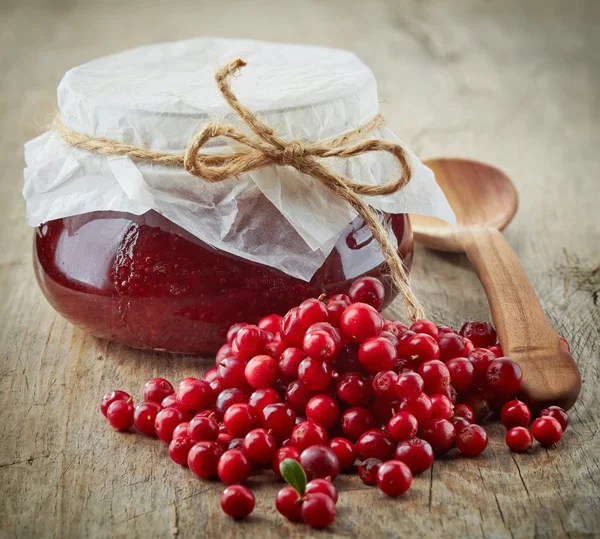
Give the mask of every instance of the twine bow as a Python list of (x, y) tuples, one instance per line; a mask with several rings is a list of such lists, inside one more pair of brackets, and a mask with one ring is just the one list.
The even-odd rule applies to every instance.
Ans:
[[(379, 196), (391, 194), (404, 187), (410, 180), (412, 171), (408, 153), (401, 144), (379, 139), (357, 140), (385, 122), (380, 113), (368, 123), (339, 137), (320, 142), (304, 143), (297, 140), (287, 142), (276, 135), (273, 129), (258, 120), (255, 114), (240, 102), (231, 90), (229, 80), (234, 73), (247, 63), (238, 58), (218, 70), (215, 77), (219, 90), (229, 105), (256, 136), (251, 138), (234, 127), (210, 121), (190, 141), (184, 154), (167, 154), (102, 138), (93, 138), (76, 132), (65, 126), (57, 117), (53, 129), (64, 141), (73, 146), (105, 155), (126, 155), (130, 158), (164, 165), (184, 167), (187, 172), (207, 182), (220, 182), (247, 172), (274, 165), (292, 167), (320, 182), (325, 188), (351, 205), (369, 227), (374, 237), (381, 247), (394, 286), (404, 297), (409, 319), (425, 318), (425, 313), (409, 284), (406, 271), (396, 249), (390, 240), (376, 213), (362, 200), (361, 196)], [(380, 185), (366, 185), (358, 183), (326, 167), (317, 160), (334, 157), (346, 158), (374, 151), (384, 151), (393, 155), (399, 163), (400, 174), (394, 181)], [(211, 155), (200, 152), (205, 144), (215, 137), (225, 137), (241, 143), (245, 148), (229, 155)]]

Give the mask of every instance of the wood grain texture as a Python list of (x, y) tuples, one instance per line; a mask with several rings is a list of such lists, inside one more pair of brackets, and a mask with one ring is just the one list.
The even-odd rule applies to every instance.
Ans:
[[(600, 249), (598, 128), (600, 124), (599, 5), (595, 0), (456, 0), (352, 2), (348, 0), (288, 2), (281, 0), (209, 2), (186, 0), (181, 2), (52, 0), (1, 0), (0, 5), (0, 315), (0, 485), (0, 537), (262, 537), (306, 537), (312, 531), (280, 520), (273, 507), (274, 483), (256, 486), (257, 508), (250, 520), (237, 524), (222, 516), (218, 507), (219, 485), (199, 480), (170, 462), (161, 443), (136, 436), (112, 434), (96, 410), (103, 392), (120, 387), (140, 396), (142, 380), (159, 375), (175, 380), (209, 368), (210, 360), (137, 351), (89, 338), (56, 315), (38, 292), (31, 269), (31, 231), (24, 223), (24, 204), (20, 197), (23, 142), (38, 134), (56, 107), (56, 86), (65, 70), (97, 56), (146, 43), (205, 34), (301, 42), (352, 49), (375, 70), (389, 125), (420, 155), (470, 156), (499, 166), (514, 180), (520, 195), (520, 210), (504, 233), (524, 267), (554, 329), (569, 340), (583, 376), (583, 391), (571, 414), (572, 423), (558, 451), (537, 449), (532, 455), (510, 454), (503, 445), (503, 428), (490, 427), (491, 445), (480, 458), (437, 461), (431, 471), (416, 479), (410, 492), (400, 500), (390, 500), (352, 478), (341, 478), (337, 520), (331, 530), (314, 536), (381, 537), (598, 537), (600, 526), (600, 306)], [(465, 255), (436, 253), (417, 247), (413, 275), (416, 290), (436, 320), (458, 325), (464, 320), (490, 317), (483, 292)]]

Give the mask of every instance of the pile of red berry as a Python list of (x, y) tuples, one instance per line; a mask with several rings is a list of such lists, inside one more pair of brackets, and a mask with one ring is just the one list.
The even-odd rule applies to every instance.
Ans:
[(338, 494), (332, 482), (340, 472), (356, 469), (364, 484), (375, 485), (388, 496), (399, 496), (409, 489), (414, 475), (429, 469), (435, 459), (454, 449), (471, 458), (486, 450), (488, 434), (480, 424), (494, 411), (507, 428), (506, 443), (514, 452), (530, 450), (534, 438), (545, 446), (555, 446), (569, 422), (565, 410), (550, 406), (527, 430), (532, 415), (526, 404), (515, 399), (523, 376), (518, 364), (503, 356), (493, 326), (486, 322), (466, 322), (457, 334), (452, 328), (421, 319), (408, 327), (397, 321), (385, 320), (378, 311), (384, 299), (383, 285), (375, 278), (359, 278), (345, 294), (306, 300), (283, 317), (269, 314), (256, 325), (237, 323), (228, 330), (227, 341), (216, 354), (216, 365), (199, 378), (185, 378), (175, 389), (166, 379), (150, 379), (144, 387), (142, 403), (135, 407), (129, 394), (114, 390), (102, 399), (101, 410), (115, 430), (127, 430), (134, 425), (139, 432), (168, 442), (170, 459), (203, 478), (217, 477), (227, 485), (220, 502), (224, 513), (236, 518), (246, 517), (254, 509), (254, 496), (242, 483), (253, 473), (269, 467), (291, 484), (280, 491), (276, 499), (277, 511), (292, 521), (302, 520), (315, 527), (325, 527), (333, 522)]

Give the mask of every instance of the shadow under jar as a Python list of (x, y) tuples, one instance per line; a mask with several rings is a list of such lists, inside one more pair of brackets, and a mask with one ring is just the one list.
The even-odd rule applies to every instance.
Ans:
[[(212, 248), (156, 212), (150, 211), (142, 215), (104, 211), (53, 220), (39, 226), (34, 237), (34, 268), (39, 285), (49, 302), (63, 317), (92, 335), (139, 348), (208, 355), (213, 354), (225, 340), (227, 329), (235, 322), (255, 323), (269, 313), (282, 314), (305, 299), (323, 294), (346, 293), (354, 279), (363, 275), (382, 276), (386, 271), (380, 248), (365, 223), (359, 217), (345, 228), (331, 253), (308, 283), (270, 267), (245, 260)], [(397, 240), (398, 252), (409, 269), (413, 254), (412, 230), (407, 215), (379, 214), (392, 240)], [(386, 278), (382, 278), (386, 291), (385, 307), (394, 296)]]

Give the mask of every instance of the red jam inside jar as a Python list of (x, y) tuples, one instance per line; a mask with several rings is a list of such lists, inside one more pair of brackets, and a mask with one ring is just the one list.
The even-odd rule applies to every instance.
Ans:
[[(261, 317), (271, 313), (282, 314), (308, 297), (347, 292), (352, 281), (360, 275), (380, 276), (385, 270), (379, 247), (365, 223), (356, 221), (346, 227), (332, 252), (310, 281), (306, 282), (269, 267), (245, 260), (212, 248), (153, 210), (139, 216), (127, 213), (96, 212), (50, 221), (37, 227), (34, 244), (34, 266), (39, 285), (51, 305), (68, 320), (91, 334), (135, 347), (185, 353), (212, 354), (225, 342), (226, 331), (232, 323), (243, 321), (255, 324)], [(392, 238), (396, 238), (400, 255), (409, 269), (412, 260), (414, 244), (408, 216), (383, 214), (381, 218)], [(385, 306), (394, 298), (387, 280), (382, 279), (386, 288)]]

